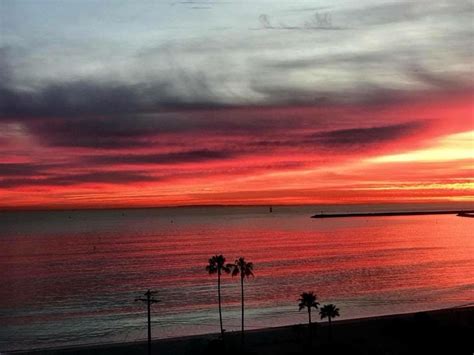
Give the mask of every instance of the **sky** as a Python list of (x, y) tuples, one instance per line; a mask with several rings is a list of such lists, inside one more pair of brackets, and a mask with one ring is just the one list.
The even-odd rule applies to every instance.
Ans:
[(474, 6), (472, 1), (451, 0), (389, 1), (378, 0), (274, 1), (92, 1), (0, 0), (0, 209), (31, 208), (70, 208), (139, 207), (211, 204), (355, 204), (394, 203), (471, 203), (474, 199), (473, 164), (474, 160), (473, 71)]

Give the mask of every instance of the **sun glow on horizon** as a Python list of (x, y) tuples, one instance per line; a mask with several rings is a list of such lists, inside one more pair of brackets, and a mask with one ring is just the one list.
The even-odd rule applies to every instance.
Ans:
[(368, 159), (369, 162), (379, 163), (404, 162), (436, 162), (460, 160), (470, 159), (474, 159), (474, 130), (464, 132), (455, 134), (440, 138), (435, 146), (429, 148), (417, 150), (405, 153), (381, 156)]

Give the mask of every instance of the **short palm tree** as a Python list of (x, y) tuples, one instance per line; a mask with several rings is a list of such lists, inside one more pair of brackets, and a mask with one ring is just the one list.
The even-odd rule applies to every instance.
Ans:
[(328, 318), (329, 326), (329, 338), (332, 339), (332, 329), (331, 320), (336, 317), (340, 316), (339, 311), (339, 309), (333, 304), (325, 304), (320, 310), (320, 315), (321, 319)]
[(312, 328), (311, 323), (312, 325), (311, 316), (311, 308), (313, 308), (317, 309), (319, 305), (317, 301), (317, 296), (313, 293), (315, 292), (304, 292), (300, 295), (299, 304), (299, 311), (300, 311), (305, 308), (307, 308), (308, 313), (309, 329), (309, 335), (310, 341), (311, 343), (312, 335)]
[(240, 275), (241, 287), (241, 339), (243, 344), (244, 334), (244, 279), (254, 275), (253, 272), (253, 262), (246, 262), (244, 258), (240, 257), (240, 258), (235, 260), (234, 264), (230, 264), (226, 265), (232, 270), (232, 276)]
[(222, 272), (230, 273), (230, 268), (225, 264), (226, 258), (222, 255), (215, 255), (209, 259), (208, 264), (206, 267), (206, 271), (210, 274), (217, 274), (218, 290), (218, 299), (219, 313), (220, 325), (221, 335), (223, 338), (224, 333), (222, 317), (221, 300), (221, 278)]

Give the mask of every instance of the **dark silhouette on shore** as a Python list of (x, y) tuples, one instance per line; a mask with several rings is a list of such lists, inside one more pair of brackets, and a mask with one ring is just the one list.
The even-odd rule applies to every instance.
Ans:
[(223, 327), (222, 313), (221, 302), (221, 276), (223, 271), (226, 273), (230, 273), (231, 269), (228, 265), (225, 264), (226, 258), (222, 255), (215, 255), (209, 259), (208, 264), (206, 267), (206, 271), (211, 275), (213, 274), (217, 274), (218, 294), (218, 302), (219, 314), (220, 326), (221, 336), (223, 339), (225, 331)]
[(416, 211), (410, 212), (406, 211), (392, 212), (375, 212), (351, 213), (352, 212), (345, 213), (332, 213), (326, 214), (321, 211), (322, 213), (311, 216), (311, 218), (335, 218), (358, 217), (372, 217), (395, 216), (405, 216), (428, 215), (440, 215), (455, 214), (459, 216), (469, 216), (474, 214), (474, 210), (458, 211), (460, 210), (452, 211), (445, 210), (441, 211)]
[(474, 212), (470, 211), (472, 212), (466, 211), (462, 211), (457, 214), (457, 216), (461, 217), (465, 217), (474, 218)]
[[(411, 354), (415, 355), (430, 354), (472, 354), (473, 346), (472, 334), (474, 333), (474, 308), (472, 305), (459, 308), (454, 308), (432, 311), (336, 321), (332, 323), (335, 337), (331, 343), (326, 337), (313, 338), (312, 351), (308, 352), (307, 343), (302, 341), (301, 334), (308, 326), (298, 324), (247, 331), (245, 343), (249, 354), (256, 355), (305, 355), (309, 354), (324, 355)], [(152, 342), (154, 354), (165, 355), (240, 355), (240, 332), (226, 332), (225, 346), (211, 334), (163, 339), (157, 339)], [(28, 353), (39, 355), (142, 355), (147, 352), (147, 342), (134, 342), (110, 344), (94, 344), (64, 348), (37, 350)], [(323, 332), (329, 327), (328, 322), (318, 324)]]
[(328, 318), (329, 328), (329, 340), (332, 341), (332, 325), (331, 321), (332, 319), (340, 316), (339, 311), (339, 309), (333, 304), (326, 304), (320, 308), (320, 310), (319, 315), (320, 313), (321, 320), (327, 318)]
[(241, 340), (242, 346), (244, 343), (244, 279), (254, 275), (253, 272), (253, 262), (246, 262), (244, 258), (240, 257), (240, 258), (235, 260), (234, 264), (228, 264), (232, 271), (232, 276), (240, 275), (241, 287)]
[(317, 301), (317, 296), (312, 291), (310, 292), (304, 292), (300, 295), (299, 304), (299, 311), (300, 311), (305, 308), (307, 308), (308, 314), (308, 322), (309, 332), (308, 330), (309, 338), (309, 342), (311, 345), (312, 339), (312, 329), (311, 308), (319, 309), (318, 308), (319, 304)]
[(148, 343), (147, 347), (148, 351), (148, 355), (151, 355), (151, 304), (157, 303), (160, 302), (160, 301), (153, 298), (153, 295), (156, 294), (156, 291), (151, 291), (149, 288), (145, 294), (146, 298), (136, 298), (135, 301), (141, 301), (147, 303), (147, 310), (148, 330)]

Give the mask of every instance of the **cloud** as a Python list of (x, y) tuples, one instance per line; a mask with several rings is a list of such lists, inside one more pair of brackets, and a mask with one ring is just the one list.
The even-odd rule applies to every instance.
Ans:
[(118, 115), (95, 117), (84, 117), (47, 118), (40, 117), (26, 122), (29, 131), (39, 138), (42, 143), (49, 146), (66, 147), (85, 147), (103, 149), (142, 147), (150, 145), (148, 139), (160, 133), (171, 132), (179, 128), (173, 120), (162, 120), (145, 116), (135, 115)]
[[(472, 5), (467, 1), (442, 1), (334, 4), (329, 8), (309, 8), (304, 4), (269, 7), (259, 2), (245, 8), (239, 3), (217, 6), (215, 1), (190, 1), (172, 8), (169, 3), (152, 8), (162, 10), (162, 21), (157, 21), (150, 6), (145, 17), (141, 5), (102, 9), (108, 18), (83, 16), (78, 24), (66, 23), (61, 15), (46, 23), (25, 4), (17, 7), (16, 17), (10, 17), (11, 22), (23, 15), (33, 17), (30, 28), (26, 20), (21, 27), (10, 26), (0, 46), (0, 126), (12, 127), (0, 133), (1, 152), (10, 161), (32, 161), (28, 163), (0, 163), (0, 187), (12, 190), (11, 201), (16, 201), (15, 187), (66, 186), (69, 192), (78, 191), (73, 186), (87, 184), (114, 184), (117, 195), (136, 184), (154, 182), (155, 193), (181, 188), (181, 196), (192, 186), (194, 191), (226, 188), (238, 198), (239, 190), (267, 189), (271, 178), (276, 190), (289, 186), (309, 185), (318, 179), (291, 179), (289, 172), (344, 166), (380, 154), (393, 154), (421, 147), (434, 138), (466, 129), (469, 117), (467, 98), (472, 92)], [(203, 22), (191, 16), (191, 8), (212, 6), (213, 17)], [(262, 13), (270, 14), (260, 18), (263, 31), (252, 31)], [(62, 7), (59, 13), (78, 18), (68, 7)], [(88, 14), (95, 4), (80, 6), (83, 15)], [(131, 19), (141, 19), (131, 26), (122, 25)], [(310, 17), (312, 10), (329, 14)], [(325, 31), (339, 27), (350, 28), (344, 31)], [(56, 34), (52, 28), (63, 28)]]
[[(296, 31), (279, 31), (278, 35), (249, 33), (212, 38), (206, 34), (190, 38), (145, 43), (120, 57), (122, 61), (116, 62), (101, 52), (108, 44), (87, 47), (72, 43), (60, 43), (66, 48), (74, 47), (74, 55), (61, 55), (50, 48), (36, 49), (19, 51), (20, 43), (13, 43), (0, 49), (0, 79), (9, 79), (0, 81), (0, 117), (25, 120), (34, 116), (69, 116), (131, 114), (149, 113), (166, 110), (209, 109), (220, 107), (247, 105), (259, 106), (298, 103), (318, 105), (322, 96), (328, 102), (364, 102), (380, 99), (379, 91), (394, 100), (404, 100), (410, 93), (472, 88), (472, 82), (468, 78), (472, 71), (468, 64), (473, 53), (470, 42), (473, 35), (472, 26), (463, 26), (472, 16), (472, 4), (467, 1), (420, 2), (387, 3), (367, 6), (362, 3), (355, 7), (336, 7), (330, 11), (334, 22), (354, 25), (361, 24), (356, 32), (340, 31), (321, 31), (325, 34)], [(323, 14), (316, 14), (309, 27), (332, 21)], [(270, 22), (270, 17), (262, 14), (261, 20), (268, 28), (281, 26)], [(392, 24), (397, 27), (370, 26), (373, 24)], [(390, 35), (390, 31), (397, 31), (397, 39)], [(439, 24), (443, 25), (443, 31), (438, 31)], [(88, 68), (100, 68), (94, 72)]]
[(458, 0), (454, 1), (444, 0), (435, 2), (428, 0), (420, 1), (401, 1), (385, 3), (373, 5), (373, 4), (356, 8), (340, 9), (340, 16), (352, 25), (368, 26), (379, 25), (386, 25), (411, 22), (419, 22), (424, 20), (439, 19), (446, 19), (451, 21), (454, 16), (465, 16), (473, 11), (473, 6), (471, 2), (466, 0)]
[(312, 142), (324, 146), (332, 148), (349, 148), (355, 146), (366, 146), (379, 144), (395, 140), (408, 135), (418, 130), (424, 126), (421, 122), (409, 122), (409, 123), (361, 128), (343, 129), (316, 133), (311, 136)]
[(170, 109), (179, 107), (183, 109), (222, 106), (216, 102), (212, 102), (204, 96), (204, 91), (197, 92), (194, 98), (189, 99), (185, 96), (181, 97), (178, 92), (173, 92), (171, 83), (159, 80), (145, 83), (133, 84), (118, 82), (102, 82), (93, 79), (87, 80), (51, 83), (33, 90), (21, 90), (5, 87), (0, 87), (1, 98), (0, 103), (0, 117), (10, 119), (15, 117), (25, 119), (29, 117), (43, 116), (50, 117), (66, 116), (74, 117), (88, 115), (102, 115), (155, 112), (161, 109)]
[(330, 7), (328, 6), (314, 6), (312, 7), (299, 7), (291, 8), (286, 11), (290, 12), (316, 12), (330, 9)]
[[(134, 186), (138, 183), (150, 183), (157, 184), (169, 181), (175, 182), (184, 180), (193, 181), (211, 176), (215, 178), (242, 176), (278, 170), (290, 170), (304, 167), (307, 163), (299, 161), (285, 161), (262, 163), (263, 162), (253, 163), (242, 160), (239, 166), (229, 165), (210, 167), (203, 169), (184, 169), (181, 165), (178, 170), (171, 170), (149, 171), (142, 166), (136, 170), (122, 170), (108, 171), (103, 169), (116, 164), (135, 164), (139, 165), (150, 164), (182, 164), (186, 162), (195, 162), (204, 163), (209, 160), (228, 158), (227, 154), (220, 155), (214, 152), (195, 151), (180, 154), (180, 160), (172, 160), (172, 155), (161, 154), (159, 161), (153, 159), (153, 155), (144, 155), (126, 156), (122, 159), (117, 156), (100, 156), (87, 159), (77, 160), (72, 163), (52, 165), (30, 164), (1, 164), (0, 169), (0, 188), (11, 189), (22, 187), (76, 187), (86, 184), (129, 185)], [(78, 169), (86, 164), (94, 171), (88, 173), (78, 172), (71, 172), (73, 168)]]
[(311, 16), (307, 19), (300, 25), (288, 25), (280, 21), (277, 23), (274, 22), (269, 15), (265, 14), (261, 14), (258, 18), (260, 24), (262, 29), (267, 30), (283, 30), (290, 31), (295, 30), (299, 31), (320, 30), (345, 30), (346, 28), (339, 27), (333, 25), (331, 14), (328, 12), (321, 13), (317, 11)]
[(239, 108), (230, 108), (198, 109), (192, 110), (182, 109), (178, 111), (143, 114), (118, 114), (78, 117), (62, 116), (31, 117), (21, 121), (29, 133), (35, 137), (45, 146), (105, 149), (122, 149), (146, 147), (155, 147), (162, 144), (186, 145), (191, 141), (200, 141), (206, 137), (210, 140), (225, 136), (231, 137), (265, 135), (295, 128), (295, 122), (285, 119), (284, 113), (276, 113), (274, 108)]
[(353, 128), (330, 130), (320, 130), (309, 134), (305, 133), (291, 137), (257, 140), (251, 143), (251, 145), (265, 149), (298, 147), (301, 149), (331, 149), (335, 154), (347, 153), (344, 149), (351, 148), (353, 153), (355, 149), (373, 149), (382, 145), (397, 141), (413, 134), (418, 133), (429, 125), (429, 121), (423, 120), (419, 120), (398, 124), (384, 125), (359, 128)]
[(41, 174), (45, 173), (49, 169), (53, 167), (52, 165), (45, 165), (33, 163), (0, 163), (0, 178), (6, 176), (28, 176)]
[(156, 154), (139, 154), (117, 155), (107, 155), (93, 156), (87, 159), (87, 162), (101, 165), (118, 164), (150, 164), (154, 165), (165, 164), (177, 164), (201, 162), (229, 159), (230, 158), (236, 156), (236, 152), (217, 151), (213, 151), (206, 149), (196, 150)]
[[(117, 84), (88, 82), (73, 82), (45, 88), (30, 95), (16, 90), (13, 99), (6, 99), (8, 109), (0, 111), (0, 120), (20, 122), (28, 133), (44, 146), (57, 147), (89, 148), (106, 150), (155, 147), (162, 145), (181, 147), (186, 151), (195, 151), (197, 155), (178, 154), (174, 156), (147, 155), (142, 158), (146, 161), (179, 161), (201, 158), (211, 159), (210, 151), (217, 151), (213, 141), (219, 142), (227, 136), (227, 142), (237, 147), (216, 144), (221, 156), (243, 150), (242, 139), (247, 141), (249, 145), (264, 147), (299, 146), (318, 144), (328, 146), (329, 139), (323, 140), (322, 136), (308, 137), (300, 131), (318, 127), (317, 130), (348, 129), (363, 124), (363, 115), (353, 115), (350, 109), (343, 112), (337, 109), (338, 101), (356, 96), (345, 93), (317, 92), (272, 86), (258, 89), (279, 105), (226, 106), (212, 101), (191, 104), (177, 100), (166, 100), (151, 89), (148, 97), (140, 86), (127, 86), (120, 88)], [(366, 101), (364, 105), (410, 101), (419, 98), (422, 94), (396, 90), (366, 89), (359, 88), (359, 95)], [(305, 111), (296, 110), (284, 105), (306, 105)], [(108, 161), (140, 160), (135, 157), (117, 159), (106, 157)], [(189, 147), (191, 141), (199, 142), (199, 147)], [(379, 134), (386, 134), (385, 130), (378, 130)], [(447, 87), (450, 81), (443, 80)], [(430, 82), (436, 81), (431, 77)]]
[(44, 178), (24, 178), (6, 179), (0, 180), (0, 188), (15, 188), (25, 186), (66, 186), (86, 184), (110, 184), (119, 185), (144, 182), (153, 182), (160, 181), (160, 178), (149, 175), (145, 172), (131, 172), (125, 171), (103, 172), (99, 172), (57, 175)]

